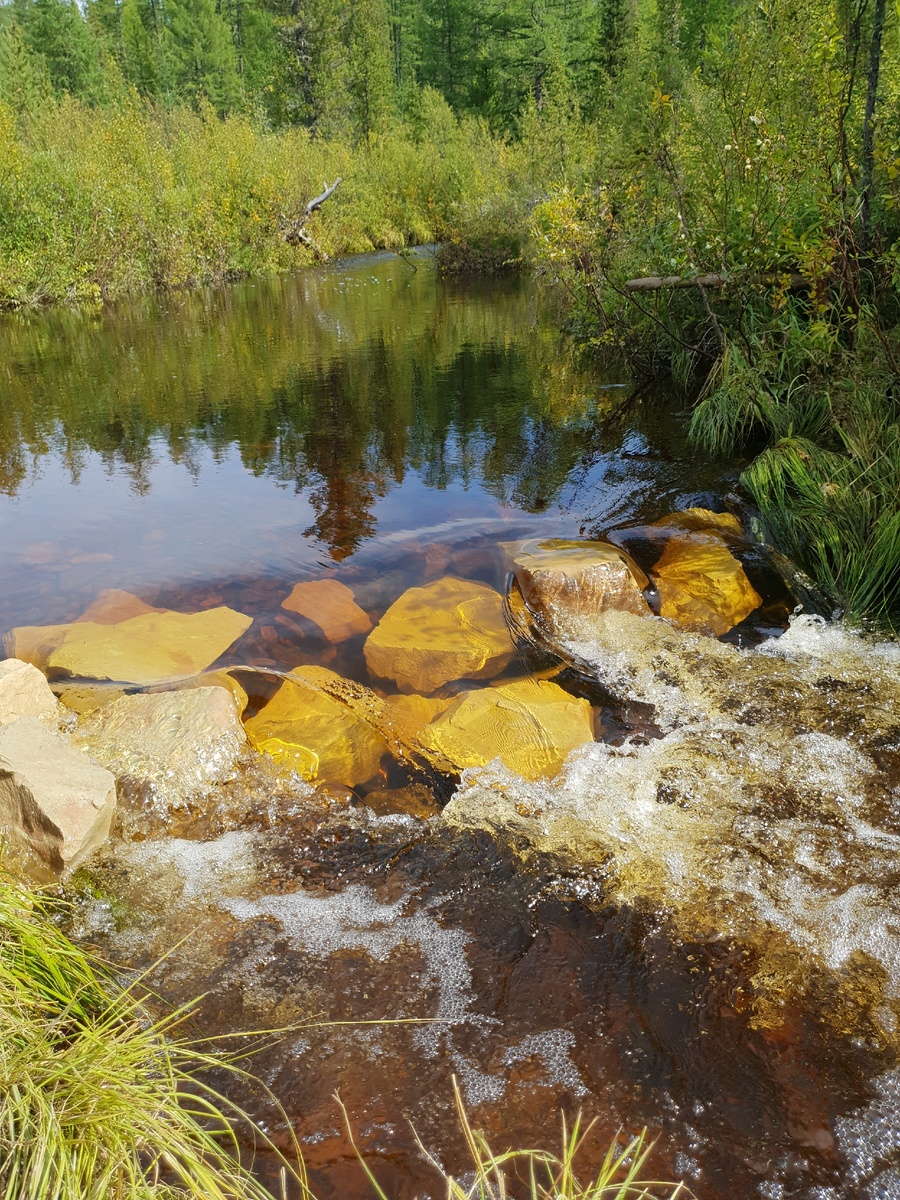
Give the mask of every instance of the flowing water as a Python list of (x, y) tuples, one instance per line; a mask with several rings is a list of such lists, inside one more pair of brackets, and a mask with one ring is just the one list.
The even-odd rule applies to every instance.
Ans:
[[(251, 1065), (288, 1111), (321, 1200), (370, 1196), (332, 1095), (339, 1090), (368, 1163), (397, 1200), (443, 1194), (411, 1131), (453, 1172), (467, 1169), (451, 1095), (455, 1074), (471, 1117), (498, 1147), (555, 1142), (559, 1110), (598, 1120), (584, 1163), (596, 1165), (616, 1129), (650, 1127), (657, 1176), (684, 1178), (701, 1200), (887, 1200), (900, 1194), (900, 653), (812, 615), (789, 619), (795, 604), (763, 549), (746, 540), (738, 553), (764, 604), (720, 641), (627, 614), (573, 623), (536, 654), (531, 629), (497, 684), (537, 671), (592, 703), (595, 739), (574, 752), (557, 777), (526, 781), (499, 763), (447, 779), (390, 764), (362, 785), (313, 787), (261, 756), (206, 799), (160, 814), (135, 802), (93, 872), (102, 898), (85, 897), (76, 932), (124, 962), (152, 964), (156, 989), (176, 1004), (203, 994), (195, 1019), (202, 1034), (291, 1027), (291, 1035), (256, 1047)], [(124, 588), (155, 607), (191, 612), (226, 604), (254, 620), (221, 662), (238, 666), (254, 712), (277, 687), (277, 672), (317, 664), (384, 694), (384, 681), (369, 677), (359, 635), (332, 645), (315, 623), (280, 606), (296, 583), (328, 577), (346, 584), (374, 622), (406, 589), (449, 575), (506, 590), (508, 542), (535, 537), (612, 536), (653, 563), (647, 523), (692, 505), (741, 511), (734, 463), (705, 461), (684, 443), (683, 418), (665, 396), (630, 405), (622, 377), (583, 364), (558, 332), (550, 299), (525, 280), (441, 282), (424, 254), (409, 262), (383, 255), (291, 277), (104, 308), (13, 316), (0, 325), (0, 629), (74, 621), (105, 588)], [(222, 1080), (277, 1140), (287, 1141), (266, 1093)]]

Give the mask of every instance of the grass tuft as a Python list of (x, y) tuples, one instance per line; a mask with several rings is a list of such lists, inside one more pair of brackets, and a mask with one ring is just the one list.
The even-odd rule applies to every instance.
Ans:
[[(55, 922), (60, 902), (0, 874), (0, 1199), (7, 1200), (265, 1200), (271, 1195), (240, 1162), (236, 1126), (249, 1120), (233, 1104), (194, 1077), (198, 1069), (227, 1065), (239, 1070), (227, 1056), (198, 1050), (182, 1033), (187, 1009), (151, 1021), (137, 993), (140, 980), (123, 989), (111, 969), (68, 940)], [(306, 1195), (305, 1181), (286, 1164)]]

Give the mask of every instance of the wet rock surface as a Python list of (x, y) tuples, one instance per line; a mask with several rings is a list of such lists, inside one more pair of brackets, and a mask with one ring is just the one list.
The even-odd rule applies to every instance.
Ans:
[(652, 613), (643, 593), (649, 581), (639, 567), (625, 552), (610, 544), (580, 540), (553, 539), (527, 542), (509, 548), (515, 575), (525, 602), (531, 611), (553, 627), (558, 613), (590, 614), (612, 609), (648, 616)]
[(751, 584), (740, 562), (718, 537), (703, 532), (673, 535), (668, 541), (662, 555), (650, 573), (658, 592), (661, 616), (686, 629), (708, 632), (716, 636), (724, 634), (742, 621), (762, 603), (762, 599)]
[(365, 659), (372, 675), (394, 681), (402, 692), (431, 693), (448, 682), (463, 679), (489, 679), (500, 674), (513, 657), (513, 649), (503, 616), (502, 597), (486, 584), (450, 577), (445, 577), (423, 587), (410, 588), (390, 606), (365, 643)]
[(260, 712), (246, 722), (247, 733), (254, 747), (294, 770), (304, 779), (329, 780), (350, 786), (367, 781), (379, 772), (382, 757), (387, 751), (387, 743), (349, 709), (317, 686), (323, 674), (333, 680), (339, 678), (322, 668), (307, 669), (306, 674), (302, 668), (296, 672), (297, 681), (286, 681)]
[(36, 717), (26, 716), (0, 727), (0, 821), (14, 837), (21, 840), (52, 870), (57, 872), (75, 867), (107, 839), (116, 807), (116, 789), (114, 776), (80, 751), (64, 743)]
[(459, 697), (419, 734), (422, 745), (439, 751), (459, 769), (482, 766), (496, 757), (527, 780), (551, 774), (559, 768), (571, 750), (593, 739), (593, 712), (588, 700), (574, 698), (552, 681), (523, 680), (470, 692)]
[(86, 748), (100, 762), (132, 787), (151, 792), (161, 814), (198, 796), (208, 794), (211, 788), (232, 776), (247, 751), (247, 739), (233, 695), (226, 688), (214, 686), (182, 691), (129, 695), (117, 699), (81, 722), (75, 736), (76, 743)]

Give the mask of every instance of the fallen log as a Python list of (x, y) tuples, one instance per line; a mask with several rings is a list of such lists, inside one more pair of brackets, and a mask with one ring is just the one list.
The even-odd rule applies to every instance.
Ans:
[(303, 244), (310, 248), (320, 261), (328, 262), (328, 256), (305, 231), (304, 227), (312, 214), (326, 202), (342, 182), (342, 177), (337, 177), (332, 185), (324, 184), (322, 192), (308, 202), (298, 216), (291, 217), (282, 213), (280, 219), (280, 228), (285, 241), (292, 245)]
[[(633, 279), (625, 282), (624, 287), (625, 293), (687, 288), (721, 288), (731, 282), (729, 275), (718, 273), (711, 273), (697, 276), (652, 276)], [(809, 290), (814, 282), (796, 272), (768, 272), (756, 277), (759, 282), (767, 284), (774, 284), (787, 279), (789, 290)]]

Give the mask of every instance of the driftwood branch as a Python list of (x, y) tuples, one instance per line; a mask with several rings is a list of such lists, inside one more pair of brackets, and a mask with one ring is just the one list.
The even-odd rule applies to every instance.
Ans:
[[(730, 281), (729, 276), (717, 273), (694, 276), (651, 276), (625, 281), (624, 288), (627, 293), (687, 288), (714, 289), (726, 286)], [(813, 285), (812, 281), (803, 275), (792, 272), (781, 273), (769, 272), (757, 277), (758, 281), (765, 284), (772, 284), (787, 280), (789, 290), (809, 290)]]
[(282, 213), (280, 219), (280, 228), (285, 241), (293, 245), (301, 244), (310, 248), (319, 261), (328, 262), (328, 256), (305, 230), (305, 225), (314, 212), (327, 201), (342, 182), (342, 177), (337, 177), (332, 185), (325, 184), (321, 193), (309, 201), (297, 216), (292, 216)]

